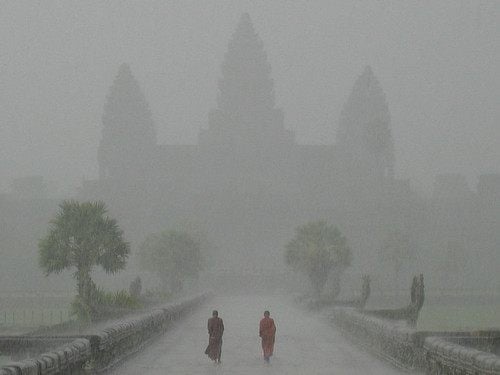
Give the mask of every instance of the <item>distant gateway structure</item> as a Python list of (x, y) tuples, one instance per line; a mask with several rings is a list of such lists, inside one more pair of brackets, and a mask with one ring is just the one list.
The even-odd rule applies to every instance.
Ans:
[[(324, 218), (339, 222), (351, 216), (353, 205), (365, 201), (380, 201), (390, 191), (392, 195), (398, 184), (394, 179), (394, 153), (388, 106), (383, 92), (371, 69), (367, 67), (358, 79), (341, 113), (336, 145), (302, 145), (296, 143), (293, 132), (285, 128), (283, 111), (276, 107), (271, 69), (261, 40), (255, 31), (248, 14), (243, 14), (226, 52), (217, 97), (217, 107), (209, 113), (208, 127), (200, 132), (198, 145), (161, 145), (157, 143), (155, 128), (145, 97), (127, 65), (122, 65), (110, 89), (102, 119), (102, 137), (98, 152), (99, 180), (85, 182), (80, 194), (82, 198), (103, 199), (121, 219), (127, 231), (141, 238), (148, 233), (181, 224), (194, 226), (211, 236), (219, 249), (219, 256), (233, 255), (229, 261), (254, 269), (273, 267), (281, 263), (283, 245), (295, 226), (303, 221)], [(348, 233), (355, 228), (346, 224), (344, 230)]]

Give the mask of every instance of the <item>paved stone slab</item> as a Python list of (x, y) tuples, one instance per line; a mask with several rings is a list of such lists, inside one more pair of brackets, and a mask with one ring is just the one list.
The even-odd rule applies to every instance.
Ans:
[[(229, 375), (258, 375), (262, 374), (311, 375), (353, 374), (388, 375), (402, 373), (391, 366), (349, 344), (338, 331), (316, 315), (300, 309), (282, 297), (265, 297), (250, 296), (246, 297), (219, 297), (211, 301), (145, 350), (114, 369), (111, 374), (192, 375), (200, 374)], [(204, 353), (207, 342), (206, 322), (214, 308), (219, 310), (220, 317), (224, 320), (225, 328), (222, 359), (222, 364), (214, 365)], [(274, 356), (269, 364), (265, 364), (261, 356), (260, 340), (258, 336), (258, 324), (264, 309), (269, 309), (277, 324), (277, 335)]]

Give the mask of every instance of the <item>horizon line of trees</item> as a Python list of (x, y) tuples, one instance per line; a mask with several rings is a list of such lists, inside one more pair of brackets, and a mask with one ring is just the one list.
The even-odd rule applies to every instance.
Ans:
[[(110, 218), (105, 204), (101, 201), (89, 202), (79, 202), (75, 200), (65, 200), (59, 206), (59, 210), (51, 221), (46, 235), (39, 240), (39, 264), (45, 275), (58, 274), (66, 270), (73, 270), (73, 277), (76, 281), (77, 293), (71, 305), (71, 312), (81, 321), (94, 321), (108, 316), (118, 309), (131, 309), (139, 307), (142, 284), (138, 276), (131, 284), (129, 290), (121, 290), (114, 293), (105, 291), (94, 283), (91, 276), (93, 269), (100, 267), (108, 274), (114, 274), (125, 269), (130, 253), (130, 245), (125, 239), (116, 219)], [(184, 230), (168, 230), (163, 232), (149, 235), (140, 247), (141, 255), (141, 264), (145, 270), (155, 273), (161, 278), (161, 288), (170, 292), (161, 295), (172, 295), (181, 292), (184, 282), (189, 278), (196, 278), (202, 268), (201, 239)]]

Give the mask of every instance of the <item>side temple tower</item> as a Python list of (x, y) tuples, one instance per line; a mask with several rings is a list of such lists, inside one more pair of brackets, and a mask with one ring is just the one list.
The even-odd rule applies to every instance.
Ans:
[(356, 81), (352, 91), (341, 113), (338, 130), (337, 145), (339, 152), (339, 162), (343, 171), (342, 178), (353, 184), (359, 184), (363, 185), (368, 181), (381, 181), (394, 178), (394, 150), (391, 132), (391, 123), (389, 109), (382, 89), (371, 68), (367, 67)]
[(141, 90), (128, 65), (122, 64), (109, 92), (104, 108), (102, 119), (102, 137), (98, 150), (99, 180), (110, 179), (143, 179), (151, 168), (151, 162), (154, 157), (154, 152), (156, 145), (156, 134), (151, 114), (144, 95)]

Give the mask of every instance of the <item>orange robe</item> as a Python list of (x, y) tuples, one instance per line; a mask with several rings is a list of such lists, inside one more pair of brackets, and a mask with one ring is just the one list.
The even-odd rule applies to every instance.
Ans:
[(209, 358), (213, 360), (220, 360), (221, 357), (222, 339), (224, 328), (223, 320), (218, 317), (213, 317), (208, 320), (207, 326), (209, 337), (209, 343), (205, 351)]
[(273, 355), (274, 345), (275, 339), (276, 327), (273, 319), (269, 317), (264, 317), (260, 322), (259, 336), (261, 337), (262, 343), (263, 354), (266, 359)]

